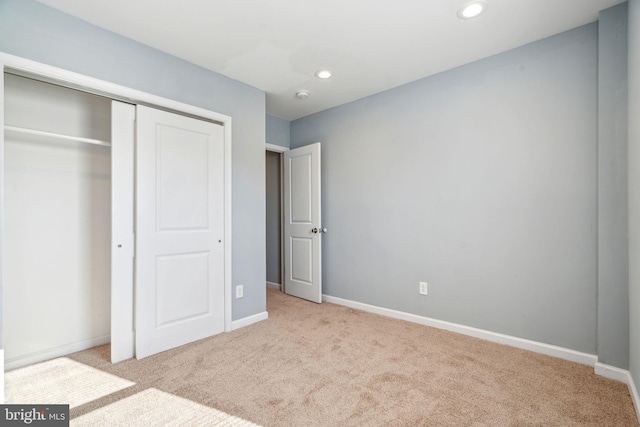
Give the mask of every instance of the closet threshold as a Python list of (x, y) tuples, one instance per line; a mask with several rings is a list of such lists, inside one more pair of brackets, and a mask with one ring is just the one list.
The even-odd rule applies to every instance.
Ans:
[(11, 133), (18, 134), (36, 135), (37, 136), (59, 140), (63, 140), (77, 142), (87, 143), (95, 145), (106, 146), (111, 147), (111, 142), (88, 138), (78, 137), (61, 134), (50, 132), (18, 127), (5, 125), (4, 127), (5, 133), (10, 135)]

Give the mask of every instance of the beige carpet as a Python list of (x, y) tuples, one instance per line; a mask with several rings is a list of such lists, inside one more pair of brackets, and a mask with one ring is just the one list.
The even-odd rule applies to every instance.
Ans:
[[(325, 303), (318, 305), (287, 296), (269, 288), (268, 293), (269, 319), (249, 327), (201, 341), (139, 361), (131, 360), (112, 365), (108, 362), (109, 348), (104, 346), (71, 355), (69, 359), (107, 374), (103, 380), (111, 385), (91, 387), (104, 390), (104, 394), (89, 401), (70, 396), (81, 403), (71, 409), (72, 425), (250, 425), (254, 423), (265, 426), (639, 426), (626, 385), (596, 376), (593, 368), (464, 336)], [(8, 374), (6, 380), (7, 398), (19, 396), (26, 377), (19, 369)], [(60, 379), (48, 383), (42, 393), (60, 397)], [(113, 376), (126, 381), (120, 384)]]

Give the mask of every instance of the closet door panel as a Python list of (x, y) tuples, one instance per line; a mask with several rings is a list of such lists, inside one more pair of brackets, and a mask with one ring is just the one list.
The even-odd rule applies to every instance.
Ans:
[(134, 151), (135, 129), (135, 106), (112, 100), (112, 210), (111, 279), (111, 361), (114, 363), (134, 357), (134, 325), (133, 321), (134, 299), (134, 240)]
[(141, 358), (222, 332), (224, 328), (224, 153), (223, 127), (219, 125), (145, 107), (137, 106), (136, 171), (136, 335), (136, 357)]

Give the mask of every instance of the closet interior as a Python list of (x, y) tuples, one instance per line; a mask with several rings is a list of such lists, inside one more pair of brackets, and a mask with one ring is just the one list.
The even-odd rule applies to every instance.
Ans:
[(4, 293), (3, 346), (5, 350), (5, 369), (11, 369), (109, 342), (111, 315), (111, 99), (11, 74), (5, 74), (4, 98), (5, 102), (4, 227)]

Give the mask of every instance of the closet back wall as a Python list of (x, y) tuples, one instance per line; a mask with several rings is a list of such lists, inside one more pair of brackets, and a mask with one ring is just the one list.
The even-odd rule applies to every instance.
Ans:
[[(7, 131), (5, 135), (5, 233), (4, 294), (5, 298), (4, 327), (5, 362), (10, 369), (30, 362), (30, 357), (64, 348), (71, 349), (81, 343), (95, 345), (108, 342), (110, 333), (111, 157), (110, 147)], [(5, 75), (5, 125), (80, 137), (110, 141), (110, 100), (96, 96), (15, 76)]]

